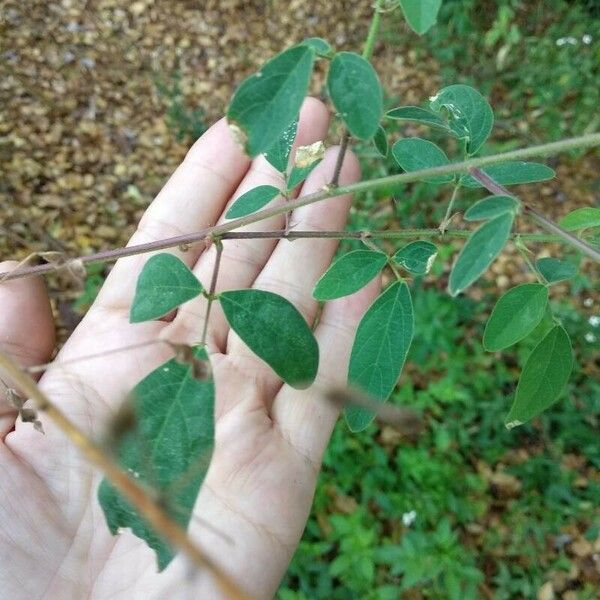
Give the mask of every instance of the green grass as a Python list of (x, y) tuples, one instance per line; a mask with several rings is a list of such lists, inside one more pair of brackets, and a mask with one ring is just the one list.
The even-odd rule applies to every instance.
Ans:
[[(415, 444), (382, 441), (382, 428), (374, 424), (363, 434), (351, 435), (343, 422), (338, 423), (326, 454), (310, 521), (278, 597), (283, 600), (302, 599), (398, 598), (398, 591), (417, 587), (426, 598), (481, 598), (479, 584), (487, 577), (498, 598), (532, 597), (556, 566), (568, 570), (571, 561), (561, 552), (552, 549), (552, 540), (568, 526), (584, 522), (593, 525), (594, 509), (600, 502), (600, 485), (590, 480), (585, 488), (572, 485), (580, 474), (560, 463), (564, 453), (582, 454), (589, 465), (599, 466), (600, 456), (593, 419), (600, 407), (600, 384), (577, 371), (565, 395), (547, 412), (531, 424), (508, 432), (503, 424), (517, 375), (514, 353), (504, 353), (501, 360), (482, 351), (481, 336), (489, 299), (477, 302), (464, 298), (452, 299), (430, 286), (415, 289), (416, 335), (409, 359), (410, 364), (392, 401), (417, 408), (425, 414), (426, 428)], [(483, 463), (493, 470), (501, 464), (522, 483), (519, 496), (500, 502), (477, 467)], [(595, 329), (566, 303), (555, 308), (575, 340)], [(508, 458), (520, 449), (526, 453), (522, 463), (511, 465)], [(579, 362), (589, 360), (591, 349), (584, 347), (577, 352)], [(415, 511), (415, 520), (409, 527), (402, 525), (402, 516)]]
[[(504, 425), (522, 365), (549, 323), (544, 322), (531, 338), (499, 354), (485, 353), (481, 341), (484, 324), (498, 295), (492, 276), (484, 276), (476, 286), (484, 292), (480, 300), (449, 297), (442, 288), (456, 245), (443, 242), (429, 284), (414, 283), (415, 337), (404, 373), (391, 401), (423, 412), (426, 428), (414, 444), (396, 439), (377, 424), (355, 436), (339, 421), (326, 454), (310, 521), (278, 596), (280, 600), (346, 599), (391, 600), (412, 592), (415, 598), (481, 598), (483, 583), (496, 599), (533, 598), (555, 571), (570, 571), (573, 559), (555, 542), (563, 532), (583, 527), (587, 539), (596, 540), (600, 526), (596, 508), (600, 503), (600, 483), (585, 477), (586, 471), (600, 468), (597, 420), (600, 413), (600, 383), (585, 373), (594, 372), (600, 330), (589, 322), (572, 298), (589, 296), (595, 282), (583, 273), (571, 282), (570, 295), (553, 301), (553, 309), (575, 342), (576, 365), (567, 390), (553, 407), (531, 423), (508, 432)], [(484, 153), (506, 150), (534, 139), (549, 140), (595, 128), (600, 72), (600, 20), (591, 17), (582, 3), (553, 2), (551, 8), (511, 1), (485, 2), (446, 0), (438, 25), (415, 48), (422, 60), (436, 59), (441, 65), (442, 86), (458, 82), (471, 83), (490, 96), (498, 118), (494, 135)], [(353, 205), (349, 229), (391, 229), (438, 226), (450, 194), (450, 186), (413, 184), (363, 194)], [(372, 145), (357, 144), (365, 179), (399, 172), (392, 159), (377, 159)], [(499, 499), (486, 477), (486, 471), (503, 471), (516, 478), (522, 489), (512, 497)], [(483, 192), (461, 191), (455, 209), (462, 210)], [(582, 600), (595, 597), (590, 583), (579, 583), (575, 593)], [(573, 469), (564, 458), (572, 454), (583, 458), (583, 468)], [(393, 43), (399, 27), (388, 20), (387, 41)], [(387, 124), (391, 142), (402, 135), (402, 127)], [(555, 44), (565, 35), (578, 38), (577, 46)], [(426, 136), (443, 145), (448, 141), (432, 130)], [(360, 241), (343, 242), (342, 251), (361, 246)], [(585, 33), (592, 35), (593, 43), (581, 44)], [(402, 523), (413, 512), (416, 518), (409, 526)], [(505, 46), (503, 64), (498, 63), (498, 54)], [(390, 97), (388, 107), (399, 104)]]

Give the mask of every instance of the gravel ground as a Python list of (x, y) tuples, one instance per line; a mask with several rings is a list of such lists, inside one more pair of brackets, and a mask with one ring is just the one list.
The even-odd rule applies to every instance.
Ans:
[[(367, 30), (371, 12), (370, 2), (361, 0), (329, 2), (238, 0), (196, 2), (139, 0), (126, 5), (115, 0), (65, 1), (56, 2), (0, 0), (0, 189), (0, 256), (22, 258), (35, 251), (54, 250), (75, 256), (125, 244), (141, 214), (183, 156), (191, 140), (180, 140), (165, 118), (171, 99), (160, 91), (161, 85), (172, 88), (178, 81), (178, 101), (190, 110), (202, 108), (207, 125), (220, 117), (236, 85), (270, 56), (307, 36), (322, 36), (339, 48), (360, 49)], [(419, 104), (440, 86), (435, 64), (418, 65), (411, 47), (378, 43), (373, 61), (387, 90), (403, 99), (404, 104)], [(558, 166), (559, 179), (533, 191), (529, 201), (538, 202), (551, 214), (565, 214), (565, 202), (579, 206), (595, 204), (588, 173), (598, 173), (598, 159), (588, 157), (574, 167), (565, 158)], [(80, 291), (63, 278), (49, 277), (51, 291), (67, 330), (77, 319), (68, 306)], [(398, 39), (413, 40), (402, 24), (398, 26)], [(317, 93), (322, 84), (322, 73), (316, 74), (313, 91)], [(494, 267), (505, 272), (506, 259)], [(500, 280), (502, 288), (511, 282), (506, 277)]]

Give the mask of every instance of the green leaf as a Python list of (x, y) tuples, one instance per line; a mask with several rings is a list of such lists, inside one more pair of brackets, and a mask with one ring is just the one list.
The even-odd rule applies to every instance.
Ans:
[(469, 155), (474, 154), (481, 147), (488, 137), (493, 127), (494, 118), (492, 110), (486, 99), (476, 90), (469, 86), (459, 84), (449, 86), (440, 90), (430, 103), (431, 108), (436, 112), (446, 111), (449, 119), (448, 126), (459, 138), (467, 138), (467, 150)]
[[(393, 391), (405, 361), (413, 336), (413, 310), (409, 288), (405, 282), (395, 282), (380, 295), (367, 310), (358, 327), (352, 349), (348, 374), (348, 385), (360, 389), (376, 401), (385, 402)], [(345, 409), (346, 421), (352, 431), (359, 431), (367, 427), (374, 417), (372, 412), (361, 407), (349, 406)]]
[(585, 207), (574, 210), (568, 214), (559, 221), (559, 225), (566, 230), (570, 231), (595, 227), (600, 227), (600, 209), (592, 207)]
[(586, 231), (582, 238), (586, 241), (593, 246), (600, 248), (600, 228), (594, 228), (590, 231)]
[(399, 2), (407, 22), (411, 29), (416, 33), (421, 35), (428, 31), (436, 22), (438, 13), (441, 5), (442, 0), (399, 0)]
[(510, 429), (531, 419), (553, 404), (559, 396), (568, 380), (572, 369), (573, 361), (571, 343), (568, 335), (562, 326), (554, 326), (534, 349), (528, 359), (520, 377), (514, 401), (506, 420), (506, 427)]
[(333, 50), (331, 46), (327, 41), (322, 38), (318, 37), (309, 37), (302, 41), (300, 45), (305, 45), (313, 49), (316, 55), (325, 58), (329, 57), (333, 54)]
[(554, 258), (549, 257), (536, 260), (536, 267), (537, 269), (547, 282), (551, 284), (570, 279), (577, 274), (577, 268), (571, 263)]
[(321, 161), (318, 160), (306, 167), (293, 167), (288, 178), (286, 185), (288, 191), (292, 191), (301, 183), (302, 183)]
[(373, 141), (376, 149), (379, 154), (383, 157), (387, 157), (388, 151), (388, 142), (387, 135), (383, 127), (379, 126), (374, 136)]
[(316, 376), (319, 358), (319, 349), (313, 333), (300, 313), (288, 300), (274, 293), (253, 289), (246, 289), (223, 292), (218, 296), (229, 325), (252, 351), (263, 360), (287, 383), (293, 387), (301, 389), (309, 386)]
[(509, 290), (498, 300), (486, 325), (483, 340), (483, 345), (486, 350), (491, 352), (501, 350), (510, 346), (519, 341), (531, 333), (540, 322), (544, 315), (548, 301), (548, 290), (546, 286), (539, 283), (530, 283), (517, 286)]
[(246, 192), (236, 199), (226, 213), (225, 218), (232, 219), (242, 217), (253, 213), (262, 208), (281, 193), (279, 189), (270, 185), (261, 185)]
[(263, 152), (268, 152), (297, 116), (307, 92), (315, 55), (313, 49), (305, 45), (299, 45), (284, 51), (267, 62), (259, 72), (246, 79), (234, 94), (227, 112), (228, 122), (249, 156), (255, 156)]
[(432, 127), (443, 130), (454, 135), (455, 134), (449, 127), (446, 121), (434, 112), (420, 107), (410, 106), (405, 106), (392, 109), (385, 114), (386, 117), (394, 120), (415, 122)]
[(437, 247), (432, 243), (427, 241), (417, 240), (406, 245), (402, 248), (393, 256), (393, 260), (405, 269), (415, 275), (424, 275), (429, 272), (438, 252)]
[(512, 196), (498, 195), (492, 195), (478, 201), (467, 209), (464, 215), (464, 219), (468, 221), (488, 220), (496, 217), (502, 214), (509, 213), (516, 214), (520, 204), (518, 200)]
[[(555, 176), (555, 172), (549, 167), (541, 163), (517, 161), (509, 161), (487, 167), (482, 170), (496, 182), (502, 185), (511, 185), (524, 184), (548, 180)], [(484, 187), (481, 183), (469, 175), (465, 175), (461, 177), (461, 185), (468, 188), (477, 188)]]
[(136, 323), (156, 319), (165, 315), (178, 306), (201, 294), (204, 288), (189, 268), (177, 257), (168, 253), (160, 253), (149, 258), (138, 277), (135, 294), (130, 311), (130, 323)]
[[(208, 467), (214, 444), (214, 384), (212, 379), (197, 379), (193, 377), (199, 364), (204, 364), (210, 372), (205, 349), (197, 347), (191, 351), (195, 366), (171, 359), (152, 372), (134, 388), (131, 399), (134, 416), (133, 427), (124, 433), (114, 449), (120, 465), (142, 484), (146, 484), (163, 502), (163, 506), (172, 519), (182, 527), (187, 528), (198, 493)], [(156, 552), (160, 571), (164, 569), (174, 556), (173, 550), (139, 515), (135, 509), (105, 478), (98, 489), (98, 497), (110, 530), (115, 535), (120, 528), (130, 528), (135, 535), (144, 540)]]
[(325, 301), (345, 296), (356, 292), (372, 280), (383, 268), (387, 261), (387, 257), (384, 253), (368, 250), (355, 250), (342, 256), (335, 261), (317, 282), (312, 295), (316, 300)]
[(448, 288), (451, 295), (455, 296), (468, 287), (484, 273), (502, 249), (508, 239), (513, 223), (513, 214), (505, 213), (483, 224), (470, 236), (456, 259), (450, 275)]
[(266, 152), (265, 156), (268, 162), (280, 172), (285, 173), (287, 169), (289, 158), (297, 132), (298, 122), (297, 117), (282, 133), (279, 138), (271, 148)]
[(380, 83), (377, 74), (369, 62), (356, 53), (346, 52), (341, 52), (336, 54), (331, 63), (327, 79), (327, 85), (331, 99), (335, 108), (340, 114), (349, 131), (356, 137), (365, 140), (371, 138), (376, 132), (383, 113), (383, 97)]
[[(403, 170), (408, 172), (451, 164), (444, 151), (435, 144), (427, 140), (419, 138), (405, 138), (397, 141), (392, 147), (392, 153), (396, 161)], [(451, 174), (423, 178), (423, 181), (438, 184), (452, 182), (455, 177)]]

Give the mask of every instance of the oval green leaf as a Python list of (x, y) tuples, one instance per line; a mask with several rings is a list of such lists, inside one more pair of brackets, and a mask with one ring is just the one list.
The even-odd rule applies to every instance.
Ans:
[(299, 389), (306, 388), (313, 382), (317, 372), (319, 357), (318, 345), (311, 330), (300, 313), (288, 300), (274, 293), (253, 289), (247, 289), (223, 292), (218, 296), (229, 325), (252, 351), (269, 365), (287, 384)]
[(405, 106), (392, 109), (385, 114), (386, 117), (393, 120), (414, 122), (443, 130), (455, 136), (454, 132), (449, 127), (446, 121), (435, 112), (420, 107), (412, 106)]
[(252, 157), (270, 150), (297, 116), (307, 92), (315, 55), (313, 49), (306, 45), (299, 45), (286, 50), (265, 63), (261, 70), (244, 81), (235, 93), (227, 111), (227, 119), (235, 134), (244, 147), (248, 155)]
[(416, 33), (421, 35), (428, 31), (436, 22), (438, 13), (443, 0), (399, 0), (399, 2), (407, 22), (411, 29)]
[[(450, 162), (443, 150), (439, 148), (436, 144), (427, 140), (419, 138), (405, 138), (397, 141), (392, 147), (392, 153), (396, 161), (403, 170), (407, 172), (448, 165)], [(423, 178), (423, 181), (439, 184), (452, 182), (454, 177), (451, 173), (446, 175), (440, 175)]]
[(321, 57), (328, 57), (333, 54), (333, 50), (331, 46), (327, 41), (322, 38), (316, 37), (310, 37), (302, 41), (300, 45), (304, 45), (308, 46), (313, 49), (316, 54)]
[(536, 260), (536, 268), (546, 281), (551, 284), (570, 279), (577, 274), (577, 268), (571, 263), (554, 258), (549, 257)]
[[(351, 353), (348, 375), (348, 385), (360, 389), (376, 401), (385, 402), (393, 391), (401, 372), (412, 340), (414, 323), (413, 310), (409, 288), (404, 282), (395, 282), (376, 299), (366, 312), (358, 326)], [(351, 431), (360, 431), (367, 427), (374, 417), (373, 412), (357, 406), (348, 406), (345, 410), (345, 417)]]
[(570, 339), (563, 327), (555, 325), (533, 350), (527, 361), (520, 377), (514, 401), (506, 420), (506, 425), (509, 429), (522, 424), (536, 416), (553, 404), (561, 393), (569, 378), (572, 369), (573, 359)]
[[(497, 183), (504, 185), (514, 185), (532, 183), (552, 179), (555, 175), (554, 170), (544, 164), (532, 162), (514, 161), (508, 161), (506, 162), (484, 168), (483, 171)], [(481, 183), (469, 175), (465, 175), (461, 177), (461, 185), (468, 188), (479, 188), (484, 186)]]
[(433, 243), (426, 241), (418, 240), (408, 244), (396, 252), (392, 260), (411, 273), (417, 275), (424, 275), (429, 272), (438, 252), (437, 248)]
[(383, 253), (370, 250), (355, 250), (342, 256), (335, 261), (317, 282), (312, 295), (316, 300), (325, 301), (345, 296), (356, 292), (372, 280), (383, 268), (387, 261), (387, 256)]
[(172, 310), (202, 293), (203, 289), (201, 284), (189, 268), (177, 257), (168, 253), (160, 253), (149, 258), (138, 277), (135, 294), (130, 311), (130, 323), (136, 323), (156, 319), (166, 315)]
[(389, 150), (388, 143), (387, 135), (383, 127), (379, 126), (373, 139), (374, 144), (377, 151), (382, 157), (386, 158)]
[(520, 204), (518, 200), (512, 196), (498, 195), (492, 195), (478, 201), (467, 209), (464, 215), (464, 219), (468, 221), (488, 220), (503, 214), (508, 213), (516, 214)]
[(451, 295), (455, 296), (468, 287), (484, 273), (502, 249), (508, 239), (512, 226), (514, 216), (510, 213), (505, 213), (485, 223), (470, 236), (456, 259), (450, 275), (448, 288)]
[(296, 118), (282, 133), (279, 138), (275, 143), (265, 154), (266, 160), (281, 173), (285, 173), (287, 169), (289, 158), (296, 136), (298, 124), (298, 119)]
[(383, 96), (381, 87), (377, 74), (369, 62), (356, 53), (346, 52), (337, 53), (331, 63), (327, 79), (327, 85), (332, 102), (351, 133), (356, 137), (362, 139), (370, 139), (376, 132), (383, 113)]
[(261, 185), (246, 192), (236, 199), (226, 213), (225, 218), (232, 219), (242, 217), (253, 213), (262, 208), (281, 193), (279, 189), (270, 185)]
[(516, 286), (503, 295), (496, 304), (486, 325), (483, 340), (483, 345), (486, 350), (491, 352), (501, 350), (510, 346), (519, 341), (531, 333), (540, 322), (544, 315), (548, 301), (548, 290), (546, 286), (539, 283), (532, 283)]
[(440, 113), (445, 110), (449, 120), (447, 125), (458, 137), (467, 139), (467, 150), (469, 155), (476, 153), (487, 139), (492, 130), (494, 119), (492, 110), (486, 99), (476, 90), (469, 86), (458, 84), (441, 89), (431, 100), (430, 105), (433, 111)]
[[(137, 385), (132, 392), (133, 426), (117, 441), (115, 451), (120, 465), (136, 479), (153, 491), (154, 495), (164, 500), (163, 507), (172, 519), (182, 527), (187, 528), (200, 487), (208, 468), (214, 445), (214, 384), (212, 378), (196, 378), (199, 369), (210, 374), (210, 367), (204, 348), (192, 349), (192, 364), (182, 363), (173, 358), (152, 372)], [(130, 528), (135, 535), (144, 540), (156, 553), (160, 570), (164, 569), (174, 557), (174, 551), (142, 518), (137, 511), (105, 478), (98, 489), (98, 498), (111, 532), (116, 535), (120, 528)]]
[(559, 221), (560, 226), (569, 231), (577, 230), (595, 227), (600, 227), (600, 209), (592, 207), (585, 207), (574, 210), (568, 214)]

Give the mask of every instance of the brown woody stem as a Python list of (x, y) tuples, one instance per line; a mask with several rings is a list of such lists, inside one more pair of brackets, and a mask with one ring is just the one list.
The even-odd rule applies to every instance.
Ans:
[(36, 384), (9, 356), (0, 352), (0, 371), (20, 388), (25, 396), (33, 400), (39, 410), (44, 412), (78, 449), (91, 464), (100, 469), (111, 483), (136, 509), (151, 526), (174, 547), (180, 550), (197, 566), (209, 570), (225, 593), (239, 600), (250, 600), (249, 596), (244, 592), (214, 563), (192, 542), (185, 530), (175, 523), (151, 497), (148, 491), (126, 473), (92, 440), (43, 394)]
[[(600, 133), (594, 133), (573, 138), (506, 152), (490, 156), (474, 158), (457, 163), (363, 181), (354, 184), (332, 188), (328, 186), (322, 190), (299, 198), (284, 204), (261, 210), (253, 214), (196, 232), (138, 245), (113, 249), (79, 257), (78, 260), (85, 264), (94, 262), (113, 261), (123, 257), (137, 255), (178, 246), (197, 243), (212, 235), (225, 238), (224, 234), (244, 226), (311, 204), (327, 199), (384, 187), (418, 181), (433, 176), (469, 172), (473, 169), (510, 160), (523, 159), (528, 157), (552, 154), (576, 148), (590, 147), (600, 144)], [(56, 265), (46, 264), (33, 267), (15, 270), (8, 273), (0, 273), (0, 278), (7, 280), (56, 271)], [(567, 239), (561, 233), (560, 237)]]
[(334, 188), (337, 187), (339, 183), (339, 179), (349, 141), (349, 133), (346, 129), (342, 136), (333, 175), (330, 184), (330, 186)]
[[(600, 262), (600, 252), (592, 246), (562, 228), (556, 223), (528, 205), (523, 203), (523, 209), (525, 213), (531, 215), (543, 228), (562, 239), (588, 256), (597, 262)], [(489, 191), (494, 194), (506, 195), (516, 197), (509, 190), (497, 182), (487, 174), (478, 168), (471, 168), (470, 171), (471, 176), (478, 181)]]

